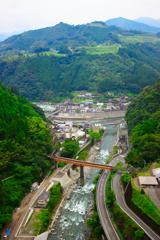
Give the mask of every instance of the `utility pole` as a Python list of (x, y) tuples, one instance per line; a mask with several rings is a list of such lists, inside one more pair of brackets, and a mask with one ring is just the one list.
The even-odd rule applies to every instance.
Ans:
[(145, 167), (146, 161), (144, 159), (144, 170), (145, 172)]

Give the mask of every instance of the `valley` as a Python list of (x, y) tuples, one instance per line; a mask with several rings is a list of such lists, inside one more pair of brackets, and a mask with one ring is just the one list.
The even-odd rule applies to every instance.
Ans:
[[(115, 25), (100, 21), (79, 25), (71, 25), (62, 22), (54, 26), (34, 30), (11, 36), (0, 43), (0, 200), (0, 223), (1, 239), (15, 240), (28, 239), (43, 240), (62, 239), (85, 240), (114, 239), (139, 240), (160, 239), (159, 224), (160, 226), (159, 193), (160, 179), (159, 174), (160, 162), (160, 45), (159, 28), (137, 23), (121, 19), (114, 19)], [(83, 161), (97, 163), (107, 165), (108, 170), (89, 169)], [(121, 24), (131, 24), (133, 28), (125, 29)], [(62, 161), (70, 158), (75, 159), (73, 165), (70, 160)], [(142, 182), (142, 178), (146, 178), (147, 183)]]

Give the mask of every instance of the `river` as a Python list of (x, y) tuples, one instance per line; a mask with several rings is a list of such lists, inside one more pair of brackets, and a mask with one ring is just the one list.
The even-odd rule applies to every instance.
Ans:
[[(98, 175), (99, 169), (94, 169), (94, 168), (90, 170), (83, 187), (77, 186), (75, 188), (70, 195), (70, 199), (67, 200), (64, 206), (61, 211), (61, 214), (57, 222), (54, 227), (55, 231), (54, 230), (54, 235), (50, 235), (47, 240), (58, 240), (62, 239), (77, 240), (88, 240), (90, 236), (91, 231), (86, 225), (86, 213), (88, 210), (91, 203), (92, 196), (92, 190), (94, 187), (93, 181), (94, 177)], [(101, 143), (100, 150), (97, 154), (96, 158), (95, 158), (94, 162), (101, 163), (106, 163), (109, 156), (109, 152), (117, 138), (117, 128), (113, 128), (112, 126), (106, 126), (108, 127), (106, 131), (105, 135)]]

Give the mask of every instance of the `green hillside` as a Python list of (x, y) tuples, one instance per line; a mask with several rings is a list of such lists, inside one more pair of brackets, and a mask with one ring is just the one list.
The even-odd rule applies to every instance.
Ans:
[[(44, 118), (43, 112), (39, 108), (32, 105), (24, 98), (20, 96), (16, 90), (8, 88), (0, 84), (0, 158), (0, 231), (7, 221), (11, 221), (11, 215), (15, 207), (19, 207), (22, 199), (26, 193), (30, 191), (31, 184), (39, 178), (41, 172), (45, 172), (51, 164), (45, 157), (52, 152), (52, 142), (49, 130), (41, 116)], [(11, 176), (14, 176), (9, 179), (2, 182), (1, 180)], [(41, 117), (38, 113), (40, 111)]]
[(0, 61), (0, 81), (5, 85), (16, 88), (20, 93), (23, 96), (30, 100), (43, 100), (58, 101), (62, 98), (69, 97), (71, 92), (79, 90), (85, 90), (105, 94), (106, 91), (124, 92), (139, 93), (141, 88), (155, 83), (157, 78), (160, 76), (160, 42), (155, 43), (142, 43), (130, 44), (125, 47), (122, 47), (118, 44), (106, 46), (76, 48), (74, 53), (61, 56), (56, 56), (52, 54), (39, 53), (30, 55), (29, 56), (25, 55), (15, 57)]
[(144, 163), (144, 159), (148, 163), (155, 161), (160, 162), (160, 77), (155, 85), (144, 88), (140, 95), (134, 100), (132, 102), (127, 110), (125, 119), (126, 119), (131, 138), (132, 147), (128, 154), (126, 159), (128, 163), (138, 166), (142, 167)]
[(49, 27), (36, 30), (29, 31), (16, 35), (12, 36), (0, 43), (0, 58), (8, 57), (12, 55), (18, 54), (31, 53), (37, 50), (38, 47), (44, 48), (43, 51), (51, 49), (56, 49), (60, 50), (62, 46), (70, 47), (71, 49), (75, 49), (76, 47), (89, 46), (96, 46), (100, 44), (104, 45), (109, 44), (121, 43), (119, 36), (127, 37), (136, 35), (139, 36), (150, 36), (155, 39), (155, 35), (141, 32), (134, 30), (128, 30), (124, 29), (114, 26), (108, 26), (103, 22), (94, 22), (89, 24), (83, 25), (78, 25), (76, 26), (63, 23), (60, 23), (52, 27)]
[(0, 56), (4, 57), (16, 54), (25, 51), (34, 51), (34, 49), (40, 46), (47, 47), (60, 50), (61, 45), (65, 45), (74, 49), (74, 48), (84, 46), (95, 46), (99, 44), (111, 43), (115, 43), (120, 42), (118, 38), (117, 33), (121, 34), (126, 31), (121, 29), (114, 26), (108, 27), (102, 22), (96, 23), (85, 25), (79, 25), (75, 26), (63, 23), (58, 24), (53, 27), (49, 27), (41, 29), (24, 32), (24, 33), (12, 36), (0, 43)]

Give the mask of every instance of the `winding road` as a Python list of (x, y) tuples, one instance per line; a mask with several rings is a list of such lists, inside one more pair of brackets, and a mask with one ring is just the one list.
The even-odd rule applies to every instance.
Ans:
[[(120, 238), (112, 222), (110, 213), (107, 207), (105, 202), (106, 198), (106, 188), (108, 177), (110, 172), (106, 170), (104, 170), (99, 179), (96, 192), (96, 201), (98, 213), (100, 220), (101, 224), (108, 240), (120, 240)], [(112, 181), (112, 187), (115, 194), (117, 203), (124, 212), (135, 222), (140, 226), (149, 237), (152, 240), (160, 240), (160, 237), (153, 231), (139, 218), (130, 210), (126, 204), (120, 183), (120, 180), (121, 174), (118, 172), (114, 177)], [(126, 155), (126, 153), (122, 155), (120, 155), (112, 159), (110, 163), (114, 166), (120, 161), (124, 163), (125, 163), (124, 159)]]
[(110, 213), (107, 207), (105, 202), (106, 198), (106, 188), (108, 177), (110, 172), (106, 170), (104, 170), (99, 179), (96, 192), (96, 202), (98, 213), (100, 220), (102, 226), (106, 236), (108, 240), (120, 240), (120, 238), (117, 233), (117, 232), (114, 227), (113, 222), (112, 222)]
[(124, 212), (141, 227), (144, 231), (150, 238), (150, 239), (155, 240), (160, 240), (160, 237), (153, 231), (136, 215), (129, 209), (125, 202), (124, 196), (122, 192), (122, 189), (120, 184), (120, 180), (121, 174), (117, 173), (114, 177), (112, 182), (113, 190), (115, 194), (117, 203)]
[[(108, 178), (110, 171), (106, 170), (104, 170), (99, 179), (96, 192), (96, 201), (97, 209), (100, 220), (102, 226), (106, 236), (108, 240), (120, 240), (120, 238), (112, 222), (110, 213), (107, 207), (105, 202), (106, 198), (106, 187)], [(120, 161), (124, 163), (124, 155), (119, 155), (111, 160), (110, 163), (111, 164), (114, 166)]]

